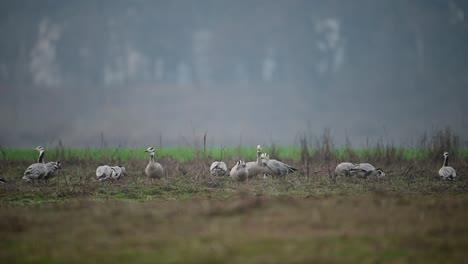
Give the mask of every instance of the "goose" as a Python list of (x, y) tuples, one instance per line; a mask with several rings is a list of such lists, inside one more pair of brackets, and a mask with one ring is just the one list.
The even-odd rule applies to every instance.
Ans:
[(362, 178), (366, 178), (370, 176), (385, 177), (386, 175), (382, 169), (378, 168), (376, 168), (372, 165), (368, 163), (361, 163), (356, 165), (348, 171), (351, 176), (354, 176)]
[(39, 179), (45, 180), (46, 183), (48, 183), (48, 180), (57, 176), (57, 171), (62, 168), (61, 163), (58, 159), (57, 161), (53, 162), (49, 162), (45, 164), (47, 170), (45, 174)]
[(455, 169), (449, 166), (448, 165), (448, 160), (449, 154), (448, 152), (444, 152), (443, 154), (444, 158), (444, 162), (442, 167), (440, 168), (439, 172), (439, 176), (444, 180), (454, 180), (456, 176), (456, 172)]
[(245, 162), (241, 160), (242, 161), (238, 161), (235, 166), (231, 169), (230, 173), (230, 177), (235, 180), (238, 181), (245, 181), (248, 177), (249, 173), (247, 169), (246, 168), (246, 164)]
[(224, 176), (227, 171), (227, 167), (225, 163), (221, 161), (215, 161), (211, 164), (210, 168), (210, 172), (212, 176)]
[(150, 153), (151, 158), (145, 170), (145, 172), (147, 176), (147, 178), (152, 180), (153, 182), (154, 180), (155, 179), (161, 179), (163, 175), (164, 171), (162, 165), (154, 161), (155, 151), (153, 147), (149, 147), (144, 151)]
[(47, 174), (48, 170), (46, 165), (44, 162), (44, 157), (45, 151), (43, 147), (39, 146), (34, 149), (34, 150), (39, 152), (38, 162), (30, 165), (25, 171), (23, 175), (22, 179), (27, 180), (33, 180), (31, 181), (37, 180), (42, 178)]
[(337, 165), (333, 174), (332, 177), (334, 179), (338, 176), (350, 176), (350, 171), (355, 165), (354, 163), (348, 162), (343, 162)]
[(48, 180), (57, 176), (57, 170), (62, 169), (61, 162), (58, 160), (54, 162), (49, 162), (45, 164), (47, 169), (47, 170), (46, 174), (41, 178), (46, 181), (47, 184)]
[(264, 152), (261, 156), (261, 158), (263, 166), (265, 166), (265, 171), (264, 176), (265, 178), (268, 173), (268, 175), (277, 176), (283, 176), (289, 173), (291, 173), (297, 171), (297, 169), (292, 167), (291, 166), (279, 161), (274, 159), (270, 159), (268, 154)]
[(124, 177), (125, 171), (125, 167), (121, 166), (112, 166), (111, 168), (114, 172), (115, 173), (111, 174), (111, 179), (114, 180), (119, 180), (123, 175)]
[(115, 174), (115, 170), (113, 170), (110, 166), (106, 165), (101, 165), (103, 166), (99, 166), (96, 170), (96, 174), (97, 180), (102, 181), (110, 179), (112, 176), (112, 174)]
[(256, 161), (248, 162), (246, 163), (246, 167), (249, 173), (249, 178), (252, 178), (260, 174), (265, 172), (265, 169), (262, 163), (261, 158), (261, 152), (262, 150), (261, 145), (258, 145), (257, 148), (257, 159)]

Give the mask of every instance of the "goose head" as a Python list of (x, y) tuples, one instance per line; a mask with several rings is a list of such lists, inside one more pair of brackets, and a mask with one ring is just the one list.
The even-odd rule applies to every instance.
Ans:
[(62, 169), (62, 166), (60, 161), (58, 159), (55, 164), (55, 169)]
[(42, 146), (38, 146), (33, 150), (39, 152), (41, 152), (39, 153), (44, 152), (44, 148)]
[(246, 166), (246, 165), (245, 161), (239, 160), (241, 161), (237, 162), (238, 168), (245, 168)]
[(147, 152), (151, 154), (154, 154), (155, 153), (155, 149), (152, 147), (150, 147), (146, 149), (145, 152)]
[(448, 157), (449, 156), (449, 152), (445, 151), (443, 154), (444, 157)]
[(266, 153), (262, 153), (260, 157), (262, 164), (262, 165), (266, 165), (269, 160), (269, 155)]
[(376, 170), (375, 170), (379, 177), (385, 177), (386, 176), (385, 172), (381, 169), (380, 168), (376, 168)]

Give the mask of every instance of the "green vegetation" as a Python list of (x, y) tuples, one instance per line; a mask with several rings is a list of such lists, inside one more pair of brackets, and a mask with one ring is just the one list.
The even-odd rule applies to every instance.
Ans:
[[(115, 160), (126, 161), (130, 159), (146, 159), (149, 155), (143, 151), (147, 148), (122, 148), (118, 147), (112, 148), (60, 148), (54, 147), (50, 148), (46, 148), (48, 160), (53, 160), (58, 158), (64, 160), (69, 159), (92, 160)], [(252, 147), (235, 147), (213, 148), (207, 148), (205, 153), (207, 157), (218, 159), (229, 157), (241, 157), (247, 160), (255, 160), (255, 146)], [(179, 161), (191, 161), (199, 157), (203, 157), (203, 149), (196, 149), (189, 147), (158, 147), (156, 153), (157, 157), (168, 157), (173, 158)], [(36, 160), (38, 155), (32, 148), (2, 148), (0, 151), (0, 158), (4, 160)], [(301, 147), (281, 146), (264, 146), (262, 151), (271, 154), (278, 158), (296, 160), (301, 157)], [(416, 159), (423, 159), (429, 157), (433, 153), (431, 150), (423, 148), (395, 148), (391, 149), (393, 155), (407, 160)], [(359, 158), (374, 157), (378, 155), (385, 155), (388, 149), (381, 147), (374, 147), (370, 148), (354, 148), (352, 151), (355, 156)], [(332, 150), (338, 159), (343, 159), (348, 155), (349, 151), (343, 147)], [(458, 149), (456, 153), (462, 157), (468, 157), (468, 148)], [(308, 150), (309, 155), (314, 156), (320, 149), (311, 147)]]

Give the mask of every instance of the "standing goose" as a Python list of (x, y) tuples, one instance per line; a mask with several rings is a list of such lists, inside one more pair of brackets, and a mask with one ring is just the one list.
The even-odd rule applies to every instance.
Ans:
[(230, 177), (235, 180), (238, 181), (245, 181), (248, 177), (249, 173), (247, 169), (246, 168), (246, 164), (245, 162), (241, 160), (242, 161), (238, 161), (235, 166), (231, 169), (230, 173)]
[(215, 161), (211, 164), (210, 168), (210, 172), (212, 176), (224, 176), (227, 171), (227, 167), (225, 163), (221, 161)]
[(268, 154), (264, 152), (261, 156), (262, 163), (265, 167), (265, 173), (264, 178), (266, 174), (274, 176), (283, 176), (289, 173), (291, 173), (297, 171), (297, 169), (292, 167), (291, 166), (279, 161), (274, 159), (270, 159)]
[(379, 177), (385, 177), (386, 175), (381, 168), (376, 168), (372, 165), (368, 163), (359, 163), (361, 164), (356, 164), (354, 167), (349, 170), (349, 175), (364, 178), (376, 176)]
[(145, 152), (151, 153), (150, 154), (151, 157), (149, 163), (146, 168), (145, 171), (146, 174), (148, 179), (151, 179), (151, 181), (154, 181), (154, 179), (161, 179), (163, 175), (164, 171), (162, 165), (154, 161), (155, 151), (153, 147), (149, 147)]
[(249, 173), (249, 178), (252, 178), (256, 176), (265, 172), (265, 169), (262, 163), (261, 158), (261, 152), (262, 150), (261, 145), (258, 145), (257, 148), (257, 159), (256, 161), (248, 162), (246, 163), (246, 167)]
[(455, 169), (449, 166), (448, 165), (448, 160), (449, 154), (448, 152), (444, 152), (443, 157), (444, 155), (444, 161), (443, 165), (440, 169), (439, 172), (439, 176), (444, 180), (454, 180), (456, 176), (456, 172)]
[(337, 165), (333, 174), (332, 177), (334, 179), (338, 176), (350, 176), (350, 171), (354, 166), (355, 168), (355, 164), (348, 162), (343, 162)]
[(30, 165), (25, 171), (23, 175), (22, 179), (27, 180), (36, 180), (41, 179), (46, 175), (48, 171), (47, 167), (44, 163), (44, 155), (45, 151), (43, 147), (39, 146), (34, 149), (34, 151), (39, 151), (39, 155), (38, 162)]

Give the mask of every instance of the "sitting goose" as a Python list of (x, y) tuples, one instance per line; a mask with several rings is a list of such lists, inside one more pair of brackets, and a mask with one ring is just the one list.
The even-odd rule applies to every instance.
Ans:
[(291, 173), (297, 171), (297, 169), (292, 167), (291, 166), (279, 161), (274, 159), (270, 159), (268, 154), (264, 152), (261, 156), (262, 163), (265, 167), (265, 171), (264, 178), (268, 173), (268, 175), (277, 176), (283, 176), (289, 173)]
[(381, 168), (376, 168), (372, 165), (368, 163), (361, 163), (356, 165), (348, 171), (351, 176), (355, 176), (361, 178), (366, 178), (372, 176), (383, 177), (387, 176), (386, 175)]
[(332, 174), (332, 178), (334, 179), (338, 176), (350, 176), (350, 171), (355, 165), (355, 164), (348, 162), (342, 162), (336, 166), (334, 173)]
[(119, 180), (123, 175), (124, 177), (125, 171), (125, 167), (121, 166), (112, 166), (111, 168), (114, 172), (115, 173), (111, 174), (111, 179), (114, 180)]
[(111, 178), (115, 172), (111, 167), (107, 165), (102, 165), (104, 166), (99, 166), (96, 170), (96, 174), (97, 180), (102, 181), (107, 180)]
[(149, 147), (145, 152), (151, 153), (150, 154), (151, 157), (149, 163), (146, 168), (145, 171), (146, 174), (148, 179), (151, 179), (151, 181), (154, 181), (154, 179), (161, 179), (163, 175), (164, 171), (162, 165), (154, 161), (155, 151), (153, 147)]
[(265, 172), (265, 169), (262, 163), (261, 158), (261, 152), (262, 150), (261, 145), (258, 145), (257, 148), (257, 159), (256, 161), (248, 162), (246, 163), (246, 167), (249, 173), (249, 178), (252, 178), (256, 176)]
[(23, 175), (22, 179), (28, 180), (37, 180), (42, 178), (47, 174), (48, 170), (45, 164), (44, 163), (44, 155), (45, 151), (43, 147), (39, 146), (34, 149), (34, 151), (39, 151), (39, 155), (38, 162), (30, 165), (25, 171)]
[(211, 164), (210, 168), (210, 172), (212, 176), (224, 176), (227, 171), (227, 167), (225, 163), (221, 161), (215, 161)]
[(456, 172), (455, 169), (449, 166), (448, 165), (448, 160), (449, 154), (448, 152), (444, 152), (443, 157), (444, 155), (444, 161), (443, 165), (440, 169), (439, 172), (439, 176), (444, 180), (454, 180), (456, 176)]
[(245, 162), (241, 160), (242, 161), (238, 161), (235, 166), (231, 169), (230, 173), (230, 177), (235, 180), (238, 181), (245, 181), (248, 177), (249, 173), (247, 169), (246, 168), (246, 164)]

